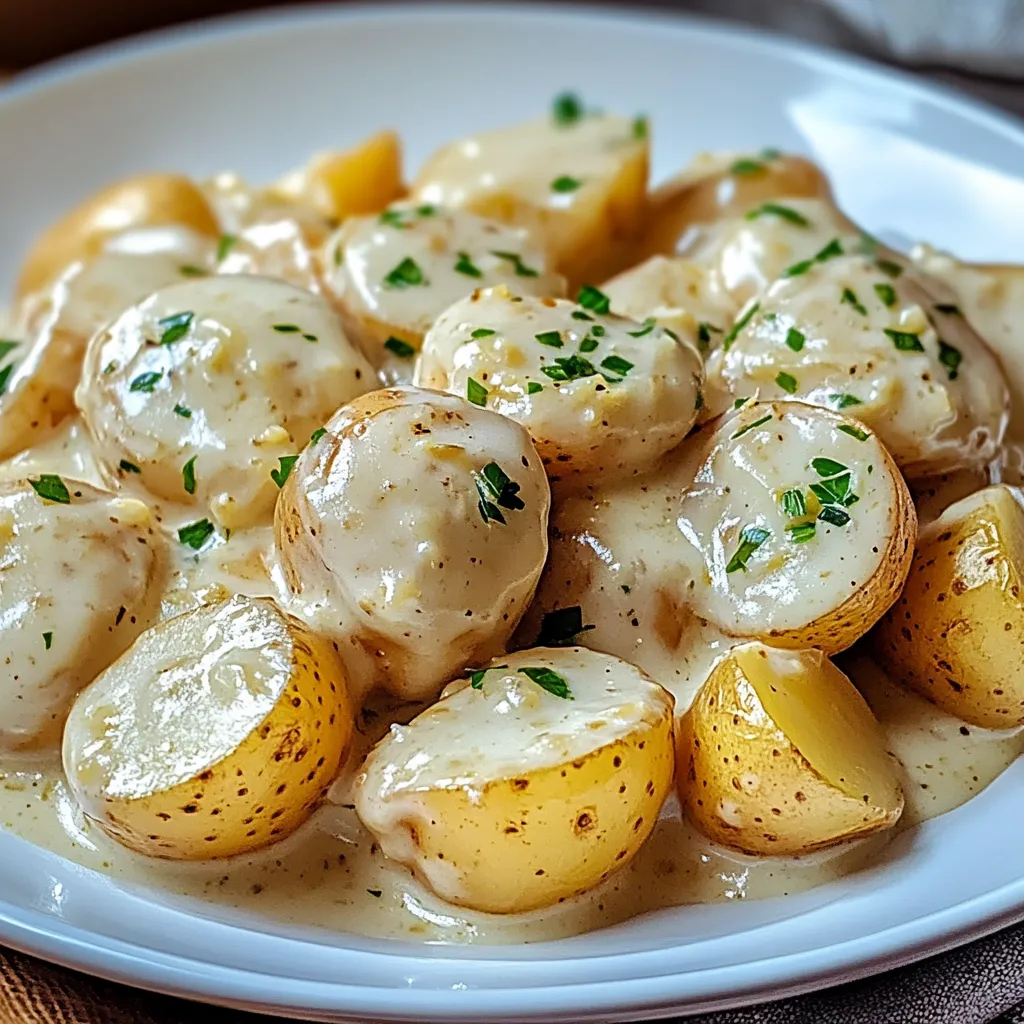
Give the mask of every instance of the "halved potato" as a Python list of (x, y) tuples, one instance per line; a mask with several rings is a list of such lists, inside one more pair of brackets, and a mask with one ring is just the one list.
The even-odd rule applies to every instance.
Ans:
[(681, 802), (690, 819), (712, 840), (752, 855), (796, 856), (893, 826), (905, 805), (896, 764), (886, 751), (882, 732), (863, 698), (845, 675), (819, 651), (782, 651), (754, 642), (735, 648), (717, 665), (679, 725), (678, 776)]
[(317, 294), (323, 291), (318, 249), (309, 242), (307, 229), (295, 218), (284, 217), (280, 219), (263, 220), (242, 229), (234, 236), (220, 245), (216, 272), (220, 274), (245, 274), (276, 278)]
[(346, 675), (333, 646), (266, 599), (235, 598), (170, 619), (144, 633), (135, 644), (80, 695), (67, 721), (62, 760), (71, 787), (87, 816), (123, 845), (150, 856), (191, 861), (246, 853), (285, 837), (306, 820), (343, 763), (354, 728)]
[(217, 275), (164, 288), (131, 307), (90, 342), (76, 399), (110, 477), (122, 479), (126, 472), (155, 496), (208, 510), (227, 530), (248, 526), (271, 514), (279, 490), (280, 460), (294, 457), (340, 405), (376, 386), (375, 371), (346, 336), (339, 318), (324, 299), (280, 280), (244, 275)]
[(718, 403), (718, 412), (732, 404), (732, 398), (757, 392), (764, 398), (794, 396), (801, 402), (847, 410), (878, 432), (904, 474), (913, 478), (964, 468), (980, 469), (995, 457), (1006, 427), (1009, 396), (1001, 365), (964, 317), (937, 300), (932, 281), (912, 268), (892, 278), (873, 257), (835, 254), (773, 283), (709, 359), (710, 401)]
[(1012, 728), (1024, 723), (1024, 608), (1021, 597), (1024, 586), (1024, 497), (1019, 489), (997, 484), (956, 502), (920, 533), (912, 570), (901, 595), (878, 626), (872, 638), (880, 660), (892, 677), (918, 691), (945, 710), (969, 722), (988, 728)]
[(463, 207), (485, 217), (526, 228), (544, 244), (554, 269), (568, 277), (572, 285), (601, 281), (629, 265), (646, 210), (649, 148), (646, 131), (629, 118), (592, 113), (567, 121), (553, 117), (493, 130), (447, 145), (430, 157), (413, 183), (412, 194), (417, 201), (452, 207)]
[(694, 228), (726, 218), (747, 215), (760, 216), (765, 209), (782, 205), (792, 198), (818, 198), (831, 202), (832, 194), (828, 179), (820, 168), (806, 157), (769, 150), (759, 153), (702, 153), (679, 175), (659, 186), (651, 195), (647, 226), (641, 244), (641, 255), (672, 255), (687, 246)]
[(858, 422), (813, 406), (783, 402), (750, 404), (722, 423), (702, 447), (702, 462), (677, 509), (677, 526), (704, 564), (692, 593), (692, 608), (733, 636), (758, 638), (783, 648), (819, 648), (830, 655), (848, 647), (876, 622), (897, 597), (910, 568), (917, 520), (905, 481), (877, 437)]
[(220, 230), (215, 215), (199, 188), (187, 178), (172, 174), (150, 174), (127, 179), (104, 188), (73, 209), (43, 233), (37, 240), (23, 263), (17, 286), (17, 296), (22, 297), (49, 284), (71, 264), (97, 256), (110, 238), (132, 228), (179, 226), (209, 237), (216, 237)]
[(326, 433), (302, 453), (280, 494), (275, 517), (277, 548), (285, 581), (319, 631), (335, 639), (361, 693), (377, 686), (410, 700), (433, 699), (446, 682), (468, 665), (498, 655), (530, 601), (546, 557), (550, 491), (541, 461), (525, 429), (515, 422), (450, 395), (410, 388), (375, 391), (342, 407), (326, 426)]
[(444, 309), (479, 288), (505, 283), (519, 295), (560, 296), (566, 292), (563, 277), (548, 270), (543, 250), (526, 230), (504, 225), (463, 210), (447, 210), (428, 204), (394, 203), (380, 216), (353, 218), (328, 240), (322, 255), (326, 284), (344, 318), (348, 331), (389, 383), (411, 381), (413, 364), (427, 331)]
[(165, 546), (151, 511), (141, 502), (105, 492), (76, 480), (47, 475), (0, 485), (0, 749), (36, 749), (58, 745), (66, 714), (78, 692), (127, 648), (157, 614), (165, 575)]
[(449, 902), (492, 913), (524, 912), (553, 904), (589, 889), (628, 863), (650, 833), (673, 782), (673, 700), (667, 692), (629, 663), (580, 648), (537, 649), (506, 656), (450, 686), (441, 700), (405, 726), (398, 726), (370, 752), (357, 783), (356, 810), (386, 855), (412, 868), (427, 885)]
[(651, 321), (642, 323), (608, 314), (608, 298), (592, 288), (587, 308), (565, 300), (513, 296), (506, 287), (476, 292), (444, 311), (427, 335), (414, 379), (419, 386), (448, 390), (520, 422), (530, 431), (552, 482), (585, 483), (599, 476), (606, 478), (636, 476), (683, 440), (702, 405), (703, 365), (696, 349)]

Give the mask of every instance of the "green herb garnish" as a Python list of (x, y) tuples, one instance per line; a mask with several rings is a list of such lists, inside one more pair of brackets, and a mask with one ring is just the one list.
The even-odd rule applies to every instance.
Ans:
[(495, 462), (490, 462), (478, 473), (473, 473), (479, 497), (478, 507), (484, 522), (495, 521), (505, 525), (506, 521), (498, 506), (513, 511), (525, 509), (525, 502), (519, 497), (520, 485), (512, 480)]
[(152, 393), (156, 384), (163, 378), (163, 372), (147, 372), (138, 376), (131, 381), (129, 388), (129, 392), (135, 392)]
[(535, 338), (540, 344), (554, 348), (561, 348), (564, 344), (561, 334), (558, 330), (551, 330), (536, 334)]
[(527, 266), (523, 263), (520, 255), (516, 253), (507, 251), (496, 251), (492, 250), (491, 254), (500, 259), (504, 260), (513, 264), (514, 271), (517, 276), (532, 278), (538, 277), (539, 273), (537, 270)]
[(487, 337), (493, 336), (497, 333), (493, 329), (485, 328), (477, 328), (471, 332), (470, 337), (474, 339), (481, 339)]
[(301, 329), (298, 325), (289, 323), (280, 323), (272, 325), (272, 330), (278, 333), (287, 334), (293, 334), (302, 333)]
[(30, 484), (39, 497), (47, 501), (58, 504), (71, 504), (71, 498), (67, 487), (60, 476), (52, 474), (41, 474), (38, 480), (29, 480)]
[(812, 459), (810, 464), (817, 474), (822, 477), (830, 477), (841, 473), (848, 472), (848, 467), (834, 460), (822, 457)]
[(781, 504), (784, 514), (789, 518), (800, 518), (806, 514), (806, 503), (802, 492), (796, 489), (786, 490), (781, 499)]
[(733, 175), (744, 176), (750, 176), (766, 171), (766, 165), (759, 161), (748, 158), (742, 158), (733, 162), (729, 169), (729, 173)]
[(903, 273), (903, 267), (899, 264), (893, 261), (886, 259), (877, 259), (874, 264), (884, 273), (891, 278), (897, 278)]
[(577, 355), (566, 357), (560, 357), (555, 360), (555, 365), (540, 368), (544, 374), (554, 381), (561, 382), (570, 381), (596, 375), (598, 371), (589, 361)]
[(765, 528), (754, 525), (749, 525), (743, 528), (740, 537), (740, 545), (726, 566), (726, 572), (730, 573), (740, 570), (746, 572), (749, 559), (771, 536), (771, 531)]
[(198, 552), (214, 532), (214, 526), (209, 520), (205, 518), (182, 527), (178, 531), (179, 542)]
[(208, 271), (195, 265), (189, 264), (184, 264), (179, 267), (179, 272), (182, 276), (189, 277), (204, 277), (209, 276)]
[(823, 507), (818, 516), (818, 520), (837, 526), (844, 526), (850, 522), (851, 516), (842, 509), (831, 505)]
[(792, 351), (797, 352), (801, 351), (805, 344), (806, 338), (804, 334), (795, 328), (790, 328), (785, 338), (785, 343)]
[(557, 125), (564, 127), (572, 125), (579, 121), (584, 115), (583, 103), (576, 94), (569, 92), (564, 92), (555, 97), (552, 104), (551, 117)]
[(784, 371), (780, 371), (776, 376), (775, 383), (788, 394), (794, 394), (798, 387), (798, 383), (795, 377)]
[(768, 414), (742, 428), (730, 435), (731, 440), (737, 439), (743, 436), (747, 433), (772, 419), (774, 414), (769, 413)]
[(617, 355), (613, 354), (603, 360), (600, 365), (604, 369), (623, 377), (634, 367), (634, 364)]
[(426, 285), (426, 281), (421, 268), (412, 258), (406, 257), (383, 278), (385, 287), (395, 289), (403, 289), (409, 287)]
[(709, 348), (711, 341), (711, 333), (723, 333), (721, 329), (707, 322), (700, 322), (698, 325), (698, 341), (700, 346), (704, 351)]
[(723, 346), (724, 350), (728, 351), (732, 344), (758, 310), (760, 306), (759, 302), (754, 302), (735, 322), (723, 340)]
[(792, 542), (798, 544), (806, 543), (814, 538), (816, 531), (816, 527), (813, 521), (808, 523), (791, 525), (787, 527), (787, 532)]
[(850, 424), (841, 424), (836, 428), (840, 431), (862, 442), (867, 440), (871, 435), (862, 429)]
[(175, 414), (183, 418), (191, 419), (193, 414), (191, 409), (180, 404), (176, 404), (173, 410)]
[(182, 469), (182, 476), (184, 489), (189, 495), (194, 495), (196, 490), (196, 480), (195, 465), (197, 456), (193, 456), (185, 464)]
[(848, 304), (863, 316), (867, 316), (867, 311), (863, 304), (858, 299), (855, 293), (850, 287), (845, 287), (842, 292), (841, 299), (841, 304)]
[(296, 455), (279, 457), (279, 469), (271, 471), (270, 476), (279, 489), (283, 488), (291, 473), (298, 456)]
[(939, 361), (946, 368), (949, 380), (957, 380), (960, 365), (963, 358), (961, 351), (943, 340), (939, 338)]
[(384, 342), (384, 347), (400, 358), (406, 359), (413, 358), (416, 354), (416, 349), (411, 345), (399, 338), (391, 336)]
[(469, 677), (472, 688), (482, 691), (484, 678), (487, 672), (505, 669), (508, 669), (509, 665), (500, 665), (484, 669), (476, 670), (472, 671)]
[(42, 634), (44, 642), (45, 649), (50, 650), (52, 645), (53, 633), (52, 631), (47, 631)]
[(646, 318), (643, 323), (643, 326), (640, 330), (632, 332), (627, 332), (631, 337), (638, 338), (643, 337), (651, 333), (654, 329), (656, 325), (654, 318)]
[(639, 115), (634, 118), (632, 126), (632, 134), (634, 139), (646, 139), (649, 134), (649, 121), (646, 115)]
[(858, 405), (863, 404), (862, 400), (852, 395), (841, 393), (832, 393), (828, 395), (828, 400), (834, 404), (838, 410)]
[(527, 387), (527, 394), (530, 395), (536, 394), (543, 391), (543, 385), (536, 382), (528, 382)]
[(896, 349), (900, 351), (909, 352), (924, 352), (924, 347), (917, 334), (887, 328), (883, 331), (893, 342)]
[(170, 345), (184, 338), (188, 333), (194, 320), (194, 312), (183, 312), (159, 319), (156, 325), (162, 329), (160, 344), (165, 345)]
[(596, 314), (603, 315), (610, 312), (610, 298), (594, 286), (584, 284), (577, 295), (577, 303), (584, 308)]
[(876, 283), (873, 287), (876, 294), (882, 303), (888, 308), (893, 308), (897, 302), (897, 295), (894, 288), (889, 283)]
[(457, 254), (458, 259), (454, 267), (455, 272), (471, 277), (476, 278), (484, 277), (482, 271), (473, 263), (469, 254), (460, 250)]
[(807, 272), (816, 263), (822, 263), (844, 254), (839, 238), (831, 239), (831, 241), (812, 257), (792, 265), (781, 274), (783, 278), (798, 276)]
[(574, 178), (570, 176), (564, 175), (558, 177), (552, 181), (550, 187), (553, 192), (558, 193), (569, 193), (577, 190), (582, 186), (583, 182), (579, 179)]
[(579, 350), (582, 353), (591, 353), (599, 347), (599, 343), (597, 339), (588, 335), (580, 341)]
[(548, 612), (543, 617), (540, 632), (534, 643), (538, 647), (572, 646), (578, 634), (597, 628), (592, 624), (584, 625), (581, 607), (577, 605)]
[(744, 218), (748, 220), (754, 220), (764, 216), (776, 216), (791, 224), (801, 227), (810, 227), (810, 221), (800, 212), (790, 207), (774, 202), (765, 202), (760, 206), (749, 211)]
[(524, 674), (543, 689), (555, 696), (565, 699), (573, 699), (568, 683), (561, 675), (546, 667), (525, 667), (518, 670), (519, 674)]
[(219, 238), (216, 254), (216, 260), (219, 262), (224, 260), (238, 241), (237, 235), (225, 234)]
[(467, 387), (466, 396), (468, 401), (480, 407), (485, 407), (489, 392), (486, 388), (471, 377), (467, 379)]
[(327, 429), (324, 427), (320, 427), (311, 434), (309, 444), (315, 444), (323, 437), (327, 434)]

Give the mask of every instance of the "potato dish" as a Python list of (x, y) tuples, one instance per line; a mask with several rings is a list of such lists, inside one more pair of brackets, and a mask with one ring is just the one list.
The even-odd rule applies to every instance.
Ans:
[(566, 93), (541, 118), (448, 143), (407, 178), (398, 137), (386, 131), (258, 187), (230, 172), (202, 181), (169, 172), (115, 182), (45, 228), (27, 255), (0, 329), (0, 799), (6, 826), (91, 868), (295, 922), (414, 941), (527, 941), (583, 933), (664, 906), (801, 891), (867, 865), (898, 830), (971, 799), (1024, 750), (1024, 459), (1024, 332), (1020, 318), (1024, 267), (970, 265), (923, 245), (907, 254), (890, 248), (839, 210), (824, 172), (804, 157), (772, 150), (702, 154), (667, 183), (649, 183), (650, 125), (643, 115), (600, 113)]

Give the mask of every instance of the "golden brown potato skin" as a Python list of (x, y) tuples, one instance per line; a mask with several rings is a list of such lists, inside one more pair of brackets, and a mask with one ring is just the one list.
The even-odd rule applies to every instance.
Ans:
[(169, 174), (150, 174), (127, 179), (109, 186), (84, 201), (46, 230), (36, 241), (23, 264), (16, 289), (16, 296), (20, 298), (45, 286), (71, 263), (96, 256), (112, 236), (131, 228), (156, 227), (177, 225), (211, 237), (219, 235), (219, 227), (213, 211), (196, 185), (184, 176)]
[(1019, 489), (998, 484), (956, 503), (922, 533), (909, 577), (901, 595), (872, 634), (875, 653), (892, 677), (927, 697), (945, 711), (983, 728), (1005, 729), (1024, 724), (1024, 606), (1021, 599), (1024, 558), (1024, 510)]

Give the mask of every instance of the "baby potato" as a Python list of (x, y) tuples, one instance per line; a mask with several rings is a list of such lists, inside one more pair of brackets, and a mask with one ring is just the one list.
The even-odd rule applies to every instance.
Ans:
[(1024, 568), (1024, 496), (1018, 488), (1000, 485), (985, 488), (957, 502), (921, 531), (911, 573), (899, 599), (880, 622), (873, 635), (874, 650), (890, 675), (957, 717), (984, 728), (1003, 729), (1024, 725), (1024, 607), (1021, 602)]
[(604, 478), (635, 476), (685, 438), (702, 403), (703, 364), (696, 350), (651, 320), (642, 323), (608, 314), (608, 298), (592, 287), (580, 292), (588, 307), (562, 300), (514, 297), (506, 288), (497, 288), (476, 292), (445, 310), (427, 335), (414, 380), (420, 386), (450, 391), (522, 423), (530, 431), (552, 482), (584, 483), (598, 475)]
[(331, 645), (268, 600), (237, 597), (172, 618), (143, 633), (132, 647), (81, 693), (68, 718), (63, 745), (63, 762), (68, 781), (85, 814), (122, 845), (150, 856), (187, 861), (248, 853), (287, 836), (307, 819), (346, 758), (354, 728), (344, 669)]
[(567, 276), (572, 284), (601, 281), (628, 266), (646, 213), (649, 146), (646, 132), (629, 118), (593, 113), (569, 119), (553, 117), (490, 131), (450, 144), (433, 155), (422, 168), (411, 190), (416, 201), (451, 207), (463, 207), (482, 216), (529, 229), (545, 246), (554, 270)]
[(109, 494), (81, 482), (45, 474), (27, 481), (0, 483), (0, 717), (0, 750), (35, 750), (58, 746), (65, 718), (77, 693), (128, 647), (158, 610), (165, 566), (163, 542), (149, 509), (139, 501)]
[(492, 913), (517, 913), (541, 908), (580, 894), (625, 866), (648, 837), (673, 782), (673, 698), (640, 670), (619, 659), (580, 648), (536, 649), (505, 656), (450, 686), (440, 700), (405, 726), (396, 726), (371, 752), (357, 781), (356, 810), (387, 856), (411, 868), (424, 883), (450, 903)]
[(694, 824), (714, 841), (752, 855), (795, 856), (892, 827), (902, 814), (904, 798), (894, 761), (886, 751), (883, 735), (866, 702), (847, 677), (819, 651), (782, 651), (754, 642), (733, 649), (714, 669), (679, 725), (678, 776), (681, 803)]
[(694, 610), (732, 636), (758, 638), (781, 648), (819, 648), (829, 655), (842, 651), (867, 632), (896, 599), (910, 569), (917, 518), (905, 482), (879, 439), (861, 424), (828, 411), (792, 402), (750, 404), (722, 423), (704, 443), (702, 462), (678, 506), (677, 527), (704, 563), (691, 597)]
[(378, 216), (351, 219), (327, 243), (322, 258), (329, 293), (335, 298), (351, 336), (357, 341), (388, 383), (411, 381), (413, 364), (427, 330), (442, 311), (477, 288), (505, 283), (523, 295), (560, 296), (566, 292), (563, 278), (547, 270), (544, 254), (526, 230), (507, 226), (462, 210), (446, 210), (430, 205), (395, 204)]
[[(131, 305), (160, 288), (205, 270), (210, 243), (191, 232), (179, 229), (129, 231), (111, 241), (106, 250), (87, 262), (72, 264), (53, 284), (23, 301), (14, 333), (23, 338), (11, 351), (10, 370), (0, 372), (6, 386), (0, 385), (0, 459), (8, 458), (48, 436), (75, 409), (74, 392), (80, 378), (86, 347), (91, 336)], [(0, 342), (0, 364), (4, 350), (10, 342)]]
[(172, 174), (153, 174), (130, 178), (107, 187), (86, 200), (55, 223), (38, 238), (22, 266), (16, 292), (21, 297), (45, 287), (72, 263), (96, 257), (113, 236), (132, 228), (179, 226), (209, 237), (216, 237), (220, 231), (217, 220), (209, 204), (197, 186), (187, 178)]
[(757, 306), (750, 306), (708, 361), (712, 400), (727, 408), (735, 397), (757, 391), (762, 398), (793, 396), (800, 401), (847, 410), (876, 430), (906, 477), (919, 478), (958, 469), (981, 469), (995, 457), (1006, 427), (1009, 393), (999, 362), (962, 315), (937, 300), (926, 277), (910, 269), (891, 279), (875, 260), (862, 255), (836, 255), (773, 283)]
[(546, 557), (550, 492), (541, 462), (525, 429), (515, 422), (451, 396), (412, 388), (377, 391), (345, 406), (327, 423), (326, 434), (302, 453), (279, 497), (275, 520), (278, 553), (286, 583), (318, 630), (335, 639), (362, 693), (378, 685), (407, 700), (433, 699), (443, 685), (465, 667), (500, 653), (532, 597)]
[(660, 186), (651, 194), (647, 225), (640, 246), (643, 257), (655, 254), (672, 255), (686, 248), (696, 227), (732, 217), (748, 216), (752, 219), (770, 215), (773, 208), (793, 198), (819, 199), (831, 202), (832, 194), (828, 178), (816, 164), (802, 156), (767, 150), (757, 154), (725, 153), (701, 153), (681, 174)]
[(225, 237), (219, 247), (219, 258), (216, 273), (255, 275), (280, 279), (305, 290), (319, 294), (323, 291), (317, 248), (310, 244), (306, 227), (294, 217), (262, 221), (241, 229), (237, 235)]
[(280, 476), (279, 460), (292, 458), (339, 405), (375, 386), (374, 370), (348, 340), (336, 315), (322, 298), (283, 282), (267, 278), (235, 275), (198, 278), (163, 289), (130, 308), (91, 341), (76, 399), (101, 458), (112, 478), (130, 472), (152, 495), (209, 510), (221, 525), (231, 530), (257, 522), (271, 513), (279, 487), (272, 474)]

